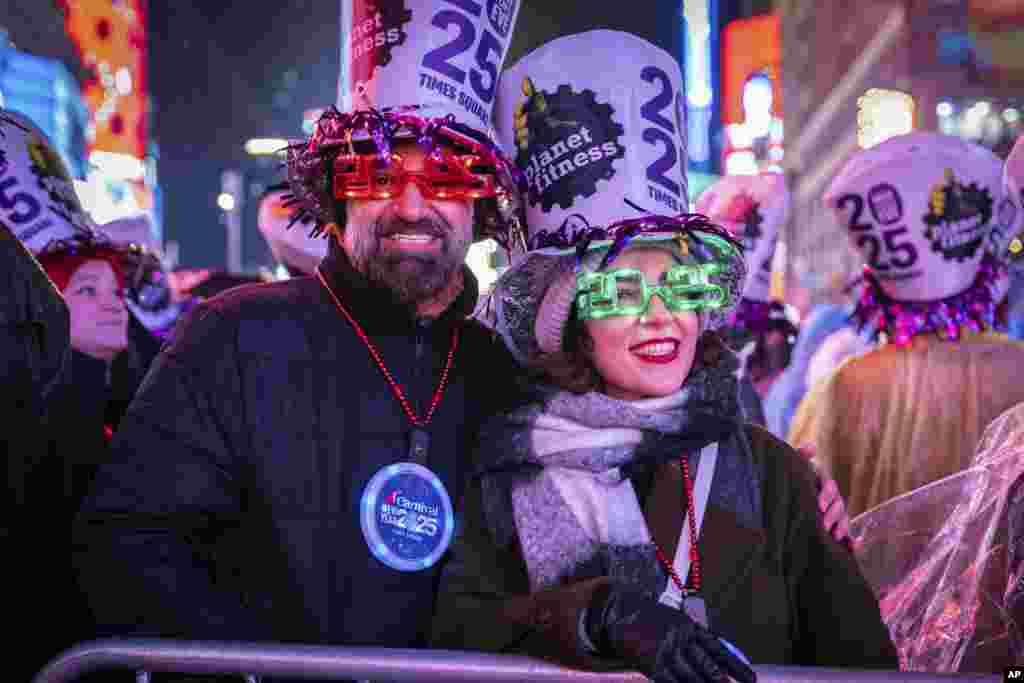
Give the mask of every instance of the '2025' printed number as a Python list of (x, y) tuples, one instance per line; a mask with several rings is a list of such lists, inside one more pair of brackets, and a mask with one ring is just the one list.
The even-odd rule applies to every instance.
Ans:
[[(906, 226), (881, 229), (881, 236), (875, 233), (875, 223), (863, 220), (865, 203), (860, 194), (850, 193), (841, 196), (837, 201), (837, 207), (841, 210), (853, 205), (848, 221), (848, 229), (855, 235), (856, 247), (867, 250), (868, 266), (877, 271), (887, 271), (893, 268), (906, 269), (916, 265), (919, 256), (915, 245), (909, 241), (900, 241), (910, 232)], [(882, 223), (893, 222), (885, 216), (885, 221), (879, 221), (879, 216), (875, 215), (875, 220)], [(875, 207), (872, 203), (872, 213), (876, 214)]]

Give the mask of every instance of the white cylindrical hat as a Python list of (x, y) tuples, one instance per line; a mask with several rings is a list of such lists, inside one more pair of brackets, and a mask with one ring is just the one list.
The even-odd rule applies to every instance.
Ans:
[(941, 300), (968, 289), (976, 278), (993, 229), (998, 225), (998, 209), (1003, 195), (1001, 161), (987, 149), (955, 137), (933, 133), (917, 132), (891, 138), (852, 157), (824, 194), (824, 203), (835, 213), (886, 295), (897, 301), (922, 302)]
[(512, 36), (521, 0), (476, 0), (464, 2), (440, 2), (436, 0), (352, 0), (344, 4), (343, 21), (347, 24), (342, 52), (342, 79), (339, 83), (338, 107), (343, 111), (417, 105), (425, 108), (424, 116), (455, 115), (456, 119), (481, 131), (489, 131), (499, 76)]
[(783, 174), (764, 173), (756, 175), (733, 175), (722, 178), (700, 195), (696, 203), (697, 212), (708, 216), (713, 222), (726, 228), (744, 244), (744, 255), (747, 265), (747, 277), (742, 294), (745, 299), (762, 302), (770, 301), (772, 261), (780, 230), (788, 217), (790, 199)]
[(675, 57), (635, 35), (616, 31), (598, 30), (558, 38), (525, 55), (502, 75), (495, 112), (498, 138), (527, 178), (526, 214), (530, 233), (557, 230), (573, 216), (583, 216), (588, 224), (597, 226), (650, 213), (673, 215), (688, 211), (682, 72)]
[(1024, 274), (1024, 135), (1020, 135), (1005, 162), (1003, 172), (1003, 201), (999, 208), (1000, 230), (994, 241), (994, 246), (997, 256), (1008, 265), (1015, 275)]
[(71, 177), (64, 162), (51, 142), (38, 126), (21, 113), (0, 109), (0, 215), (0, 220), (10, 227), (21, 242), (36, 255), (50, 242), (95, 235), (96, 225), (83, 208), (75, 191)]
[(143, 213), (118, 218), (103, 224), (101, 230), (116, 242), (127, 244), (137, 244), (155, 253), (162, 253), (162, 247), (155, 235), (151, 219)]
[(292, 209), (283, 204), (289, 193), (286, 189), (267, 193), (260, 201), (258, 213), (258, 226), (259, 230), (268, 243), (275, 258), (280, 262), (305, 274), (312, 275), (317, 266), (327, 253), (327, 240), (325, 236), (311, 237), (308, 229), (301, 222), (290, 226)]

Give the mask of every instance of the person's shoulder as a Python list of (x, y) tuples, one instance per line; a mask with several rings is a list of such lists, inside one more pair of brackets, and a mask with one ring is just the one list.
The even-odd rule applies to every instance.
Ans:
[(743, 428), (746, 437), (750, 445), (753, 458), (763, 471), (773, 476), (784, 477), (796, 477), (805, 481), (813, 481), (815, 477), (813, 466), (808, 459), (795, 449), (792, 445), (776, 436), (762, 426), (751, 423), (746, 423)]
[(531, 393), (527, 373), (507, 348), (499, 335), (487, 326), (473, 319), (467, 319), (464, 328), (466, 337), (469, 342), (466, 346), (468, 374), (474, 395), (480, 398), (483, 412), (502, 414), (512, 410), (529, 401)]
[(775, 435), (766, 428), (756, 423), (746, 422), (742, 427), (744, 434), (756, 457), (788, 457), (792, 455), (799, 457), (795, 449), (789, 444)]
[(467, 340), (469, 340), (485, 353), (508, 353), (499, 335), (492, 329), (474, 318), (466, 318), (462, 324), (462, 333)]
[(317, 283), (311, 278), (297, 278), (287, 281), (241, 285), (218, 294), (193, 306), (176, 326), (167, 347), (171, 354), (184, 353), (191, 349), (211, 349), (229, 346), (236, 348), (242, 345), (271, 343), (274, 331), (284, 326), (298, 331), (302, 327), (301, 320), (306, 317), (317, 300)]
[(265, 313), (276, 313), (282, 309), (287, 309), (296, 304), (307, 303), (318, 299), (320, 285), (313, 277), (300, 277), (281, 281), (241, 285), (222, 292), (204, 302), (207, 307), (223, 318), (244, 318)]
[(516, 362), (499, 335), (492, 329), (472, 318), (467, 318), (463, 324), (462, 334), (466, 344), (471, 345), (474, 355), (481, 361), (487, 363), (495, 363), (499, 367), (506, 368), (517, 367)]

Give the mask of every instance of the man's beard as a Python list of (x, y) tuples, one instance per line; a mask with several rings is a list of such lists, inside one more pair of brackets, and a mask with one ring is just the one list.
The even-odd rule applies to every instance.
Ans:
[[(458, 238), (452, 226), (441, 216), (432, 216), (416, 222), (410, 222), (395, 218), (382, 217), (368, 231), (356, 236), (353, 242), (355, 265), (369, 280), (390, 290), (401, 303), (414, 305), (429, 301), (438, 295), (452, 282), (465, 260), (469, 245), (469, 241)], [(435, 252), (402, 251), (399, 247), (386, 244), (385, 237), (400, 234), (432, 235), (440, 240), (441, 248)]]

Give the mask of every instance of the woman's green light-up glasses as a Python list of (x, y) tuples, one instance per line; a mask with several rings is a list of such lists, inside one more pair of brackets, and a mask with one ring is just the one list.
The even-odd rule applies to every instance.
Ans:
[(597, 272), (581, 272), (576, 275), (578, 316), (582, 320), (597, 320), (609, 317), (643, 315), (649, 307), (652, 296), (658, 295), (670, 312), (698, 311), (721, 308), (727, 305), (727, 293), (723, 287), (711, 281), (723, 268), (715, 262), (697, 265), (677, 265), (666, 272), (663, 285), (649, 285), (640, 270), (628, 268)]

